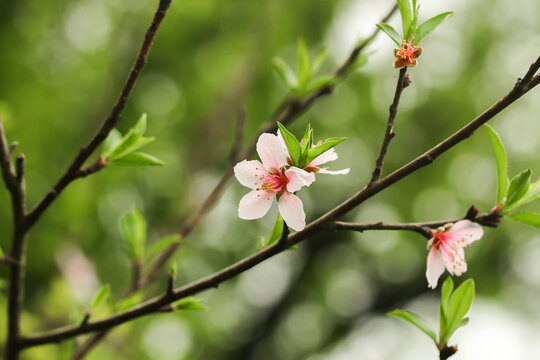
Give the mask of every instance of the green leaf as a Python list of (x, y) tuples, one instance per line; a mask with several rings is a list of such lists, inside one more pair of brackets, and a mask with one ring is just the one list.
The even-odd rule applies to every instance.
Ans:
[(448, 302), (449, 300), (454, 287), (454, 284), (452, 279), (449, 275), (446, 280), (444, 282), (442, 286), (441, 293), (441, 311), (443, 311), (446, 315), (448, 312)]
[(437, 341), (437, 337), (435, 332), (431, 329), (427, 322), (418, 315), (410, 311), (398, 310), (394, 310), (390, 312), (389, 311), (388, 315), (393, 317), (400, 318), (409, 322), (415, 326), (431, 338), (435, 342)]
[(110, 162), (120, 159), (153, 142), (154, 142), (155, 138), (153, 137), (142, 137), (135, 132), (132, 128), (128, 133), (122, 140), (120, 143), (107, 157)]
[(530, 178), (532, 173), (530, 169), (527, 169), (514, 177), (510, 183), (507, 193), (506, 197), (506, 201), (502, 207), (502, 210), (508, 210), (516, 203), (524, 197), (528, 191), (530, 186)]
[(526, 195), (521, 199), (508, 208), (510, 208), (514, 209), (519, 207), (536, 200), (540, 198), (540, 179), (535, 182), (529, 185), (529, 189), (527, 191)]
[(317, 157), (326, 151), (334, 147), (345, 140), (347, 139), (344, 137), (339, 138), (335, 137), (334, 138), (330, 138), (325, 140), (322, 144), (315, 146), (309, 149), (308, 156), (306, 162), (308, 164), (312, 161)]
[(328, 85), (330, 85), (336, 82), (337, 80), (335, 76), (331, 75), (326, 75), (328, 76), (322, 76), (316, 79), (308, 85), (305, 91), (305, 93), (310, 93), (320, 89)]
[(194, 297), (187, 297), (185, 298), (184, 298), (179, 301), (174, 305), (177, 310), (188, 310), (203, 311), (207, 311), (208, 307), (202, 304), (202, 299), (201, 299)]
[(284, 227), (284, 223), (283, 219), (279, 213), (278, 215), (275, 224), (271, 233), (266, 241), (264, 246), (267, 247), (278, 241), (281, 237), (283, 233)]
[(0, 258), (2, 258), (5, 254), (0, 246)]
[(309, 149), (312, 147), (313, 139), (313, 132), (310, 124), (308, 124), (304, 136), (300, 142), (301, 150), (301, 155), (299, 167), (303, 168), (307, 165), (306, 161), (308, 156)]
[(146, 237), (146, 221), (141, 212), (135, 206), (131, 211), (122, 217), (120, 223), (123, 236), (127, 243), (128, 251), (133, 260), (140, 260), (144, 257)]
[(495, 158), (497, 171), (497, 204), (500, 204), (503, 200), (507, 192), (509, 184), (508, 173), (508, 163), (507, 154), (505, 149), (501, 141), (499, 136), (493, 128), (487, 124), (484, 124), (483, 127), (486, 131), (490, 140)]
[(286, 62), (280, 58), (276, 57), (273, 60), (273, 66), (275, 70), (282, 80), (288, 89), (292, 91), (294, 89), (298, 86), (298, 82), (295, 74)]
[(117, 302), (116, 307), (116, 311), (120, 312), (128, 309), (142, 302), (143, 298), (144, 291), (142, 290), (138, 290), (140, 291), (135, 292), (129, 296)]
[(293, 164), (291, 165), (297, 166), (299, 165), (301, 152), (300, 145), (296, 137), (284, 127), (281, 123), (277, 122), (278, 127), (284, 140)]
[(418, 27), (415, 32), (415, 43), (418, 44), (422, 40), (429, 34), (437, 27), (447, 18), (453, 14), (453, 12), (445, 12), (431, 18), (426, 21), (419, 26)]
[(148, 154), (140, 152), (133, 152), (116, 159), (109, 161), (109, 165), (133, 166), (162, 166), (166, 164), (162, 161)]
[(460, 285), (452, 295), (450, 299), (448, 309), (447, 324), (445, 333), (441, 335), (441, 346), (445, 345), (454, 331), (468, 312), (474, 299), (475, 293), (474, 279), (468, 279)]
[(449, 275), (444, 282), (442, 286), (441, 293), (440, 316), (440, 333), (443, 334), (446, 328), (448, 311), (448, 302), (450, 298), (454, 285), (452, 278)]
[(411, 5), (409, 1), (410, 0), (397, 0), (397, 4), (400, 12), (401, 14), (403, 29), (403, 38), (408, 41), (408, 37), (412, 20), (412, 16)]
[(506, 215), (511, 219), (522, 223), (540, 228), (540, 213), (530, 212), (518, 212), (512, 214)]
[(305, 89), (312, 77), (313, 73), (309, 51), (305, 42), (303, 39), (298, 39), (298, 70), (297, 74), (298, 86), (299, 89)]
[(107, 138), (105, 139), (103, 147), (103, 151), (102, 156), (105, 158), (107, 158), (109, 154), (122, 140), (122, 134), (116, 129), (112, 129)]
[(165, 237), (157, 241), (152, 244), (147, 252), (147, 258), (151, 258), (153, 257), (165, 249), (174, 244), (180, 244), (181, 242), (182, 237), (178, 234), (174, 234)]
[(101, 307), (110, 299), (111, 295), (111, 289), (109, 284), (105, 284), (107, 285), (102, 286), (94, 296), (92, 301), (91, 304), (91, 310), (93, 310), (97, 309)]
[(312, 69), (313, 74), (316, 74), (319, 70), (321, 66), (327, 55), (327, 51), (326, 48), (323, 48), (319, 50), (319, 51), (316, 55), (313, 62)]
[(175, 280), (178, 272), (178, 266), (177, 262), (173, 262), (170, 267), (169, 271), (169, 275)]
[(401, 36), (391, 25), (384, 23), (380, 23), (376, 25), (376, 26), (385, 33), (399, 46), (401, 45), (402, 41)]
[(460, 323), (455, 327), (454, 332), (459, 328), (467, 325), (468, 324), (470, 319), (469, 318), (466, 318), (462, 319)]

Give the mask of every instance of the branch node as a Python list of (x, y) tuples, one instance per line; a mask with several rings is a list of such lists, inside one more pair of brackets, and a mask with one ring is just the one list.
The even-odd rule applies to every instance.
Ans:
[(12, 142), (9, 148), (10, 155), (11, 154), (13, 154), (16, 148), (19, 144), (19, 142), (17, 141), (13, 141), (15, 142)]

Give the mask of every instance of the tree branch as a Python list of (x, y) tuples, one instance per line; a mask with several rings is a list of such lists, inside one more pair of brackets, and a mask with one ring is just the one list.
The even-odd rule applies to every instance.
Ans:
[(8, 333), (5, 354), (6, 360), (13, 360), (18, 359), (20, 334), (20, 319), (24, 294), (25, 258), (25, 253), (27, 236), (26, 217), (24, 172), (25, 162), (24, 154), (20, 154), (16, 161), (15, 170), (11, 159), (12, 149), (8, 145), (2, 122), (0, 120), (0, 166), (2, 170), (2, 175), (6, 186), (10, 194), (13, 214), (13, 233), (10, 257), (2, 257), (3, 261), (9, 263), (10, 269), (9, 279), (8, 304)]
[(376, 165), (371, 177), (370, 184), (376, 181), (380, 178), (385, 159), (390, 142), (395, 135), (395, 133), (393, 130), (395, 118), (397, 114), (398, 107), (401, 94), (405, 86), (407, 67), (405, 67), (400, 70), (399, 76), (397, 82), (395, 93), (393, 101), (389, 108), (389, 114), (387, 126), (384, 137), (381, 147), (380, 151), (379, 156), (376, 161)]
[[(243, 155), (246, 157), (250, 156), (255, 150), (258, 137), (263, 133), (269, 133), (277, 131), (277, 122), (287, 125), (310, 108), (313, 103), (322, 96), (332, 93), (337, 84), (329, 84), (320, 89), (303, 99), (288, 98), (281, 102), (278, 109), (272, 117), (270, 121), (263, 125), (247, 147)], [(196, 226), (202, 217), (212, 206), (217, 200), (226, 186), (233, 173), (233, 167), (236, 163), (231, 164), (214, 189), (200, 207), (182, 228), (179, 232), (183, 238), (187, 237)], [(347, 59), (334, 73), (338, 77), (345, 77), (360, 55), (381, 30), (377, 27), (370, 36), (355, 47)], [(148, 285), (156, 276), (176, 250), (179, 245), (173, 244), (163, 251), (152, 267), (143, 281), (143, 286)], [(397, 4), (384, 17), (380, 22), (387, 22), (390, 17), (397, 11)]]
[(159, 5), (154, 15), (152, 22), (145, 35), (145, 37), (135, 62), (115, 104), (111, 112), (92, 139), (83, 147), (82, 147), (77, 155), (57, 182), (28, 215), (28, 228), (32, 227), (37, 221), (43, 213), (54, 201), (63, 190), (73, 181), (88, 174), (80, 169), (97, 148), (107, 137), (111, 130), (115, 128), (121, 119), (121, 117), (131, 93), (139, 77), (147, 62), (148, 55), (150, 51), (158, 30), (172, 1), (173, 0), (160, 0)]
[(384, 178), (375, 182), (308, 225), (303, 231), (297, 232), (288, 237), (284, 247), (280, 241), (215, 273), (174, 290), (172, 294), (166, 294), (148, 300), (132, 308), (100, 320), (90, 322), (83, 327), (73, 325), (49, 331), (45, 333), (21, 338), (21, 347), (27, 347), (56, 342), (75, 336), (95, 331), (105, 330), (142, 316), (159, 311), (162, 307), (180, 299), (217, 286), (221, 283), (248, 270), (267, 259), (304, 240), (317, 231), (331, 227), (331, 223), (336, 219), (386, 188), (414, 172), (432, 163), (434, 159), (473, 134), (475, 130), (495, 116), (530, 90), (529, 83), (540, 67), (540, 56), (529, 70), (524, 79), (520, 82), (504, 97), (461, 129), (425, 153)]

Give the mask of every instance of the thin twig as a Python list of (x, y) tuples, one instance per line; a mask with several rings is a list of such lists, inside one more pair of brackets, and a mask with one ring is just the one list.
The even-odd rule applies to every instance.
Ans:
[(54, 201), (63, 190), (73, 181), (85, 175), (80, 169), (92, 154), (107, 137), (111, 130), (115, 128), (121, 119), (121, 117), (131, 93), (139, 77), (147, 62), (148, 55), (150, 51), (158, 30), (172, 1), (173, 0), (160, 0), (159, 5), (154, 15), (152, 22), (145, 35), (145, 37), (135, 62), (117, 100), (111, 112), (92, 139), (83, 147), (82, 147), (77, 155), (57, 182), (29, 214), (28, 217), (28, 228), (32, 227), (44, 212)]
[[(271, 133), (277, 131), (277, 122), (287, 125), (293, 121), (309, 109), (314, 102), (325, 95), (332, 93), (337, 84), (329, 84), (309, 95), (303, 99), (287, 96), (278, 106), (279, 111), (275, 111), (270, 121), (263, 125), (246, 148), (243, 154), (247, 157), (254, 153), (258, 137), (263, 133)], [(202, 217), (212, 206), (216, 202), (232, 176), (234, 163), (232, 162), (216, 186), (201, 206), (196, 210), (194, 214), (182, 227), (179, 233), (183, 238), (187, 237), (197, 225)], [(338, 77), (345, 77), (360, 55), (376, 36), (381, 29), (376, 28), (370, 36), (355, 47), (345, 62), (333, 72)], [(179, 245), (174, 244), (164, 250), (155, 262), (142, 282), (144, 287), (150, 284), (174, 253)], [(396, 5), (381, 20), (381, 22), (387, 22), (390, 17), (398, 10)]]
[(25, 337), (21, 339), (21, 347), (27, 347), (56, 342), (82, 334), (109, 329), (136, 318), (160, 311), (160, 309), (169, 304), (180, 299), (217, 286), (221, 283), (248, 270), (267, 259), (304, 240), (314, 233), (328, 228), (331, 223), (369, 198), (398, 181), (433, 162), (435, 158), (469, 137), (481, 126), (518, 99), (528, 91), (528, 83), (540, 67), (540, 56), (523, 79), (528, 79), (515, 87), (499, 101), (465, 126), (424, 154), (382, 179), (363, 189), (358, 193), (311, 223), (303, 230), (289, 236), (285, 247), (278, 243), (263, 249), (252, 255), (215, 273), (174, 290), (172, 297), (166, 294), (148, 300), (134, 307), (103, 319), (88, 323), (83, 329), (73, 325), (56, 329), (40, 334)]
[(461, 218), (427, 222), (405, 223), (387, 223), (381, 222), (355, 223), (335, 221), (330, 224), (331, 228), (337, 231), (349, 231), (349, 230), (362, 232), (369, 230), (402, 230), (411, 231), (419, 233), (427, 238), (431, 237), (430, 229), (433, 229), (451, 223), (455, 223), (459, 221), (467, 219), (477, 223), (483, 226), (492, 227), (497, 227), (501, 219), (501, 215), (496, 211), (492, 211), (484, 214), (477, 215), (472, 218), (467, 215)]
[(380, 178), (381, 174), (388, 148), (392, 139), (395, 135), (395, 132), (393, 131), (395, 119), (396, 117), (400, 99), (403, 90), (405, 86), (405, 76), (407, 71), (407, 67), (405, 67), (400, 70), (399, 76), (397, 82), (395, 93), (393, 101), (389, 108), (389, 115), (388, 119), (387, 126), (384, 137), (381, 147), (380, 151), (379, 156), (376, 161), (376, 165), (371, 177), (370, 184), (376, 181)]

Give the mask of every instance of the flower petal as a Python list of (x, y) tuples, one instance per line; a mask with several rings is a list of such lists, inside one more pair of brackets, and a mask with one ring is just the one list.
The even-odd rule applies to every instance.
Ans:
[(348, 174), (350, 170), (350, 168), (348, 168), (336, 171), (332, 171), (322, 168), (321, 168), (316, 172), (318, 173), (334, 175), (341, 175)]
[(235, 165), (234, 169), (234, 173), (238, 181), (243, 185), (252, 189), (259, 187), (261, 183), (261, 177), (268, 174), (264, 167), (262, 163), (257, 160), (250, 160), (252, 161), (243, 160)]
[(279, 171), (282, 166), (287, 165), (287, 161), (288, 153), (283, 141), (278, 138), (278, 136), (272, 134), (266, 133), (262, 133), (257, 142), (256, 149), (257, 147), (257, 152), (263, 164), (268, 171), (275, 173)]
[(337, 159), (338, 157), (337, 153), (335, 152), (334, 148), (332, 148), (324, 152), (313, 160), (312, 161), (308, 166), (315, 166), (329, 162), (329, 161), (333, 161)]
[(458, 276), (467, 271), (467, 264), (465, 260), (463, 248), (453, 243), (447, 243), (441, 242), (440, 247), (440, 251), (447, 270), (451, 274)]
[(272, 192), (264, 191), (252, 190), (241, 199), (239, 204), (238, 213), (239, 217), (243, 219), (250, 220), (260, 218), (264, 216), (268, 211), (272, 204), (272, 200), (276, 194)]
[(285, 175), (289, 180), (286, 187), (288, 192), (294, 193), (304, 186), (310, 186), (315, 180), (315, 175), (302, 169), (295, 167), (291, 167), (285, 171)]
[(483, 235), (483, 230), (482, 226), (469, 220), (461, 220), (453, 225), (448, 232), (448, 234), (451, 234), (452, 242), (455, 242), (458, 246), (462, 247), (470, 245), (471, 243), (480, 239)]
[(437, 285), (438, 279), (443, 273), (445, 269), (445, 264), (442, 258), (440, 251), (433, 247), (432, 247), (428, 255), (427, 260), (427, 264), (426, 277), (428, 281), (428, 286), (434, 289)]
[(279, 199), (278, 202), (279, 211), (283, 219), (287, 225), (296, 231), (300, 231), (304, 229), (306, 224), (305, 221), (305, 215), (302, 202), (296, 195), (284, 192)]

